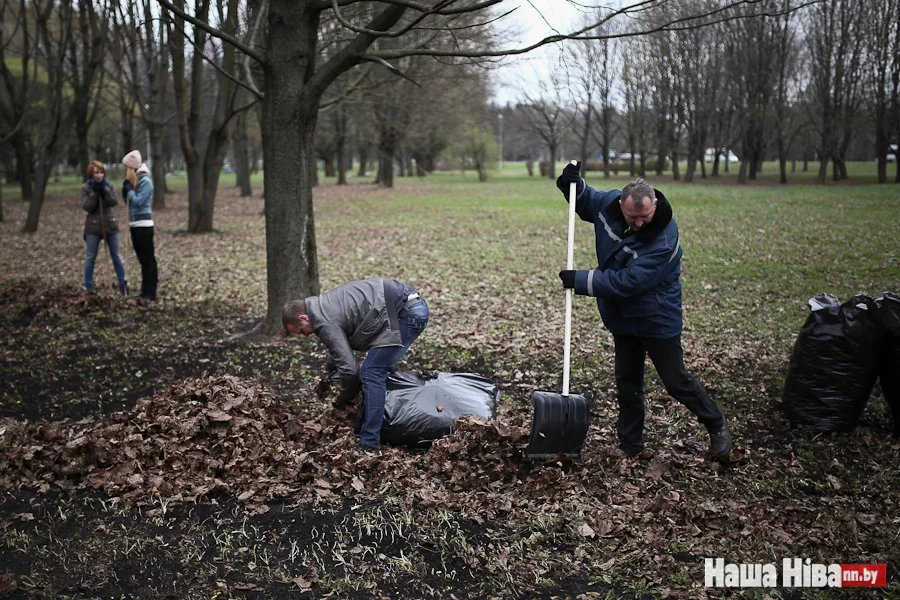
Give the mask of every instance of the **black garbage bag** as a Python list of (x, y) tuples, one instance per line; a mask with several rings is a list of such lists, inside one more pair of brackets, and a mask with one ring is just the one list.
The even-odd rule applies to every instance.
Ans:
[(466, 373), (441, 373), (434, 379), (424, 380), (409, 372), (397, 372), (388, 379), (384, 421), (381, 432), (382, 442), (398, 445), (416, 445), (437, 439), (451, 433), (453, 421), (467, 415), (477, 415), (486, 419), (492, 419), (499, 396), (499, 391), (496, 385), (488, 379), (478, 375)]
[(884, 329), (885, 335), (883, 359), (880, 370), (880, 382), (884, 397), (892, 415), (894, 436), (900, 437), (900, 295), (886, 292), (882, 298), (878, 300), (880, 321)]
[(792, 425), (816, 431), (849, 431), (857, 425), (879, 373), (883, 335), (875, 300), (866, 295), (857, 295), (842, 305), (834, 295), (824, 294), (810, 300), (811, 312), (800, 332), (793, 349), (783, 393), (784, 410)]

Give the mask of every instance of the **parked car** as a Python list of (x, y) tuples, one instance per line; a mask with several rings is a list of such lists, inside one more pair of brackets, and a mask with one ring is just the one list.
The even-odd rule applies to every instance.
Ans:
[[(720, 163), (724, 163), (726, 160), (730, 163), (735, 163), (741, 160), (732, 151), (728, 150), (727, 153), (719, 152), (719, 159)], [(704, 160), (708, 163), (715, 163), (715, 149), (709, 147), (705, 152)]]

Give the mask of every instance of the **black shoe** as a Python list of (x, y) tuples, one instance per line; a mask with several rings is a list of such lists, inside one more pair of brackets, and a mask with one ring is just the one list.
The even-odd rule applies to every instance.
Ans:
[(728, 425), (724, 424), (716, 431), (710, 431), (710, 449), (715, 458), (726, 463), (730, 461), (730, 455), (733, 448), (733, 441), (727, 426)]
[(361, 453), (370, 454), (377, 453), (380, 447), (378, 446), (367, 446), (360, 444), (357, 447), (357, 451)]

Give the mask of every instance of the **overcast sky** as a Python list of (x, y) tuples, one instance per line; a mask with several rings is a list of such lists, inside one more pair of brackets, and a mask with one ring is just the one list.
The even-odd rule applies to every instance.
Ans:
[[(504, 18), (501, 23), (518, 29), (520, 34), (513, 42), (516, 48), (534, 43), (549, 35), (571, 31), (580, 20), (581, 13), (576, 6), (565, 0), (516, 0), (509, 3), (505, 2), (500, 5), (502, 12), (518, 6), (514, 13)], [(555, 68), (559, 61), (561, 45), (555, 44), (516, 58), (506, 59), (505, 64), (496, 74), (495, 100), (501, 104), (514, 103), (518, 97), (517, 90), (523, 86), (532, 87), (534, 82), (546, 77), (550, 69)]]

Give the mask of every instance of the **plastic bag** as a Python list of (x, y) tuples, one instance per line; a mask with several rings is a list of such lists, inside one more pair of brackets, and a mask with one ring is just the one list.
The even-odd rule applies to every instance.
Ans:
[(880, 320), (885, 332), (885, 337), (883, 359), (880, 369), (880, 382), (884, 397), (892, 415), (894, 436), (900, 437), (900, 295), (886, 292), (882, 298), (878, 300)]
[(835, 296), (824, 294), (810, 300), (811, 312), (801, 330), (794, 346), (783, 392), (783, 403), (786, 414), (792, 425), (816, 431), (847, 431), (857, 426), (879, 372), (883, 337), (883, 330), (878, 317), (878, 307), (871, 297), (859, 294), (841, 305)]
[(440, 373), (436, 379), (424, 380), (412, 373), (398, 372), (388, 378), (384, 420), (381, 432), (382, 442), (398, 445), (416, 445), (440, 438), (452, 432), (452, 425), (455, 420), (467, 415), (477, 415), (486, 419), (492, 419), (499, 396), (499, 391), (496, 385), (488, 379), (478, 375), (466, 373)]

